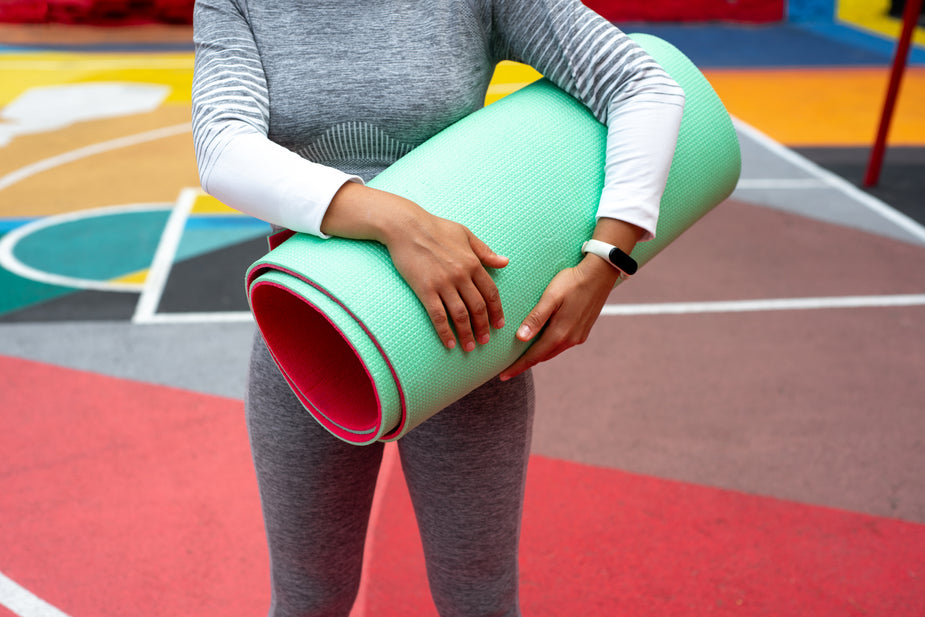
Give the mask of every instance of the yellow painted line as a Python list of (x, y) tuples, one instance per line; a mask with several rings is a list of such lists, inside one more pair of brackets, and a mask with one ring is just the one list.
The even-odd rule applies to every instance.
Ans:
[(226, 205), (214, 197), (201, 191), (195, 198), (190, 213), (192, 215), (220, 215), (224, 216), (233, 215), (246, 216), (242, 213)]
[[(837, 16), (839, 20), (847, 22), (855, 26), (881, 34), (891, 38), (898, 38), (902, 27), (902, 20), (888, 16), (890, 4), (889, 0), (838, 0), (837, 5)], [(919, 45), (925, 45), (925, 28), (916, 27), (913, 34), (913, 41)]]
[[(870, 146), (875, 136), (888, 82), (888, 70), (881, 67), (860, 68), (713, 70), (704, 71), (730, 113), (778, 141), (789, 146)], [(909, 67), (903, 82), (891, 127), (889, 141), (890, 145), (925, 146), (925, 115), (922, 103), (925, 99), (925, 67)]]
[(83, 52), (8, 52), (0, 56), (0, 66), (5, 70), (66, 70), (78, 67), (94, 70), (131, 69), (137, 68), (148, 69), (165, 69), (192, 68), (194, 60), (192, 52), (163, 54), (145, 53), (132, 54), (128, 53), (116, 54), (104, 52), (93, 53)]
[(13, 53), (0, 56), (0, 106), (6, 105), (27, 90), (34, 87), (90, 82), (129, 82), (163, 84), (172, 89), (164, 103), (189, 104), (191, 97), (191, 87), (193, 72), (193, 54), (147, 55), (126, 55), (58, 53), (37, 53), (19, 54)]
[(143, 285), (147, 277), (149, 270), (148, 268), (116, 278), (110, 279), (110, 282), (118, 283), (122, 284), (122, 283)]

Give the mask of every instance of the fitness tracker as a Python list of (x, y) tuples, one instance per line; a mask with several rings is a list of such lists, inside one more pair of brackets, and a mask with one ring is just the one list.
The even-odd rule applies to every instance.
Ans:
[(591, 253), (600, 257), (607, 261), (615, 268), (621, 272), (624, 278), (631, 276), (636, 273), (638, 266), (637, 262), (629, 255), (617, 247), (598, 240), (591, 239), (583, 243), (581, 250), (584, 253)]

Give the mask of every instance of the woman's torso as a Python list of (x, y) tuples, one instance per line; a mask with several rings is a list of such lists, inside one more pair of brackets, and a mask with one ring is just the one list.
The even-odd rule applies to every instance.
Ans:
[(376, 0), (349, 2), (342, 0), (317, 0), (280, 3), (266, 1), (247, 2), (248, 17), (266, 76), (269, 94), (269, 138), (311, 160), (362, 176), (366, 181), (411, 149), (450, 124), (481, 107), (494, 66), (489, 15), (479, 0), (400, 1)]

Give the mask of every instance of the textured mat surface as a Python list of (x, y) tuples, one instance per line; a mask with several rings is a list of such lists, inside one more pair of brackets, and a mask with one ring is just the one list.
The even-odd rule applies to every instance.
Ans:
[[(377, 243), (337, 239), (322, 240), (299, 233), (254, 264), (248, 272), (248, 296), (258, 324), (285, 376), (304, 405), (331, 433), (356, 444), (396, 438), (500, 372), (527, 349), (510, 328), (498, 332), (489, 343), (468, 354), (444, 348), (419, 301), (392, 266), (385, 248)], [(504, 304), (507, 323), (517, 324), (528, 314), (555, 273), (580, 261), (580, 243), (591, 235), (603, 179), (606, 130), (584, 107), (546, 81), (540, 81), (484, 109), (445, 130), (383, 172), (370, 185), (408, 197), (434, 213), (463, 223), (499, 253), (510, 257), (510, 265), (494, 274)], [(727, 112), (702, 74), (676, 48), (655, 37), (634, 36), (685, 89), (687, 101), (675, 156), (662, 204), (657, 239), (639, 246), (633, 254), (642, 265), (732, 192), (741, 170), (738, 142)]]

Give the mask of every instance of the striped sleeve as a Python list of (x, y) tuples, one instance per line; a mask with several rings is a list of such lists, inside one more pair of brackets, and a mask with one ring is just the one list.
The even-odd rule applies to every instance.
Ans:
[(654, 238), (659, 206), (673, 155), (684, 105), (684, 92), (652, 57), (616, 27), (576, 0), (496, 0), (493, 15), (501, 56), (528, 63), (564, 90), (585, 104), (608, 129), (605, 181), (597, 216), (615, 218), (640, 226), (646, 233), (643, 239)]
[(233, 208), (279, 226), (324, 237), (320, 230), (322, 219), (333, 196), (346, 181), (362, 182), (359, 178), (307, 160), (268, 139), (269, 101), (266, 81), (258, 50), (241, 7), (233, 0), (198, 0), (195, 5), (194, 24), (195, 63), (192, 96), (193, 136), (201, 184), (204, 190)]

